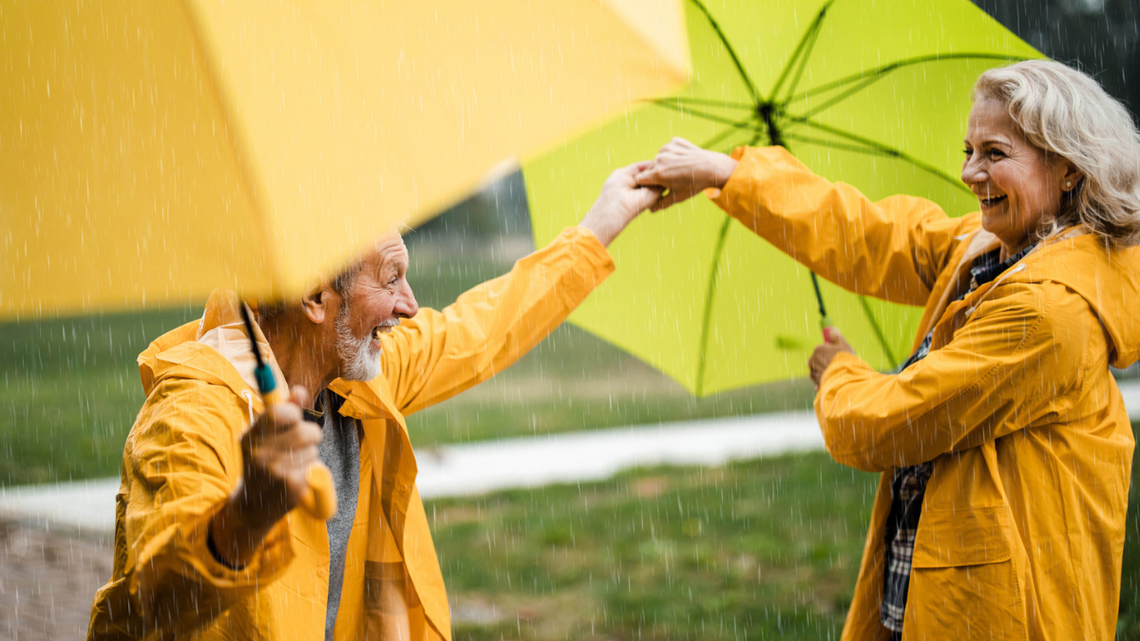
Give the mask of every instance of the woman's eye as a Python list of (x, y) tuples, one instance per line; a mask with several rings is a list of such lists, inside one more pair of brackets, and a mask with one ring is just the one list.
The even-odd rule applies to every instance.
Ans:
[(1006, 156), (1003, 152), (997, 149), (990, 149), (988, 155), (992, 158), (1000, 158)]
[(972, 156), (972, 149), (967, 148), (963, 150), (964, 156), (968, 157)]

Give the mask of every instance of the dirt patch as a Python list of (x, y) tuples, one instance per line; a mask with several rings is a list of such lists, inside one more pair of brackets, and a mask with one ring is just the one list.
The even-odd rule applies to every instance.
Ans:
[(25, 525), (16, 521), (0, 519), (0, 638), (27, 641), (85, 638), (94, 594), (111, 576), (112, 550), (109, 541), (90, 538), (80, 538), (47, 532), (38, 527)]

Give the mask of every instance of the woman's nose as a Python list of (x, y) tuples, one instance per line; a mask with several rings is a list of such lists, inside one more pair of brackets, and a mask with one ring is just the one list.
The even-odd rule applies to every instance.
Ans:
[(986, 177), (985, 173), (978, 162), (972, 157), (968, 157), (963, 164), (961, 175), (962, 182), (968, 185), (986, 181)]

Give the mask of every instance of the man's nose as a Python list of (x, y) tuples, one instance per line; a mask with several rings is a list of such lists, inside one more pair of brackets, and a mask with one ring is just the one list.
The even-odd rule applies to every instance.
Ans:
[(413, 292), (408, 282), (404, 280), (401, 285), (394, 310), (397, 315), (403, 318), (413, 318), (418, 312), (418, 305)]

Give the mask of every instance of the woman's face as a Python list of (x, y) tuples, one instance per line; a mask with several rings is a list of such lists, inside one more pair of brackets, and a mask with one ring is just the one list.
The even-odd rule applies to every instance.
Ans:
[[(1023, 247), (1044, 221), (1059, 213), (1063, 192), (1076, 183), (1069, 174), (1069, 163), (1055, 155), (1051, 157), (1043, 150), (1030, 144), (1009, 114), (1007, 106), (999, 100), (986, 97), (975, 102), (970, 112), (965, 142), (965, 159), (960, 177), (978, 198), (981, 208), (983, 228), (998, 237), (1007, 251), (1011, 253)], [(1066, 179), (1070, 181), (1070, 187), (1065, 186)]]

